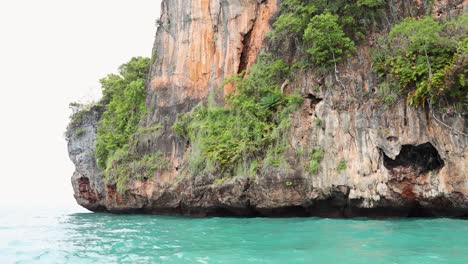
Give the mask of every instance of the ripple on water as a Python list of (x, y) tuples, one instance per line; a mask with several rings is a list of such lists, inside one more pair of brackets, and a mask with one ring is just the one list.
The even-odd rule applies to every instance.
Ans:
[(57, 214), (57, 212), (42, 213), (28, 216), (23, 214), (0, 216), (0, 263), (173, 263), (352, 263), (468, 263), (468, 222), (463, 220), (450, 219), (348, 220), (305, 218), (274, 219), (260, 218), (197, 218), (163, 217), (144, 215), (118, 215), (85, 213), (75, 214)]

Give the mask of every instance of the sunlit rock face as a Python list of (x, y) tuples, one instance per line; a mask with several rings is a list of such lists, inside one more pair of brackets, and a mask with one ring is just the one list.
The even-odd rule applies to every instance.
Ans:
[(270, 27), (269, 20), (278, 8), (276, 0), (261, 1), (249, 0), (232, 0), (228, 1), (214, 0), (176, 0), (176, 1), (162, 1), (162, 12), (154, 48), (155, 62), (151, 70), (150, 87), (156, 91), (170, 87), (176, 98), (180, 101), (190, 98), (204, 98), (208, 91), (213, 91), (225, 77), (242, 71), (253, 63), (259, 50), (262, 48), (265, 37)]
[[(170, 162), (171, 169), (154, 173), (154, 177), (143, 180), (130, 180), (126, 192), (118, 193), (114, 184), (105, 184), (93, 156), (97, 118), (90, 119), (91, 126), (84, 126), (89, 132), (85, 138), (70, 137), (69, 145), (70, 155), (77, 168), (72, 180), (78, 203), (93, 211), (108, 211), (118, 213), (146, 213), (191, 215), (296, 216), (352, 217), (357, 216), (385, 217), (400, 216), (468, 216), (468, 156), (467, 117), (457, 114), (433, 115), (428, 109), (410, 107), (402, 100), (389, 108), (369, 99), (378, 91), (376, 78), (371, 69), (370, 50), (375, 40), (371, 34), (359, 45), (357, 55), (338, 66), (339, 82), (334, 74), (321, 74), (314, 69), (297, 72), (296, 77), (285, 89), (285, 94), (299, 91), (304, 98), (304, 103), (291, 117), (291, 130), (288, 135), (289, 149), (285, 154), (289, 167), (261, 173), (253, 177), (237, 177), (220, 184), (214, 184), (215, 175), (181, 175), (180, 169), (186, 165), (190, 144), (175, 134), (172, 128), (178, 114), (188, 112), (211, 92), (215, 92), (219, 103), (232, 88), (218, 89), (225, 78), (249, 68), (260, 51), (268, 46), (265, 39), (278, 8), (278, 2), (271, 0), (162, 0), (162, 11), (153, 51), (153, 60), (147, 85), (147, 117), (141, 122), (141, 126), (161, 125), (161, 129), (152, 137), (137, 143), (138, 151), (142, 153), (161, 151)], [(428, 1), (406, 1), (392, 0), (386, 19), (389, 23), (407, 15), (422, 16), (426, 13)], [(466, 12), (467, 1), (436, 1), (430, 13), (435, 17), (446, 17)], [(306, 171), (311, 157), (297, 153), (307, 153), (317, 149), (324, 149), (324, 156), (316, 173)]]

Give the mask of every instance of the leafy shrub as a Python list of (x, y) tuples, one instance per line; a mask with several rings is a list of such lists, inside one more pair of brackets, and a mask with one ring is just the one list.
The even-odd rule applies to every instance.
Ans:
[(341, 160), (338, 165), (337, 168), (337, 172), (340, 173), (341, 173), (347, 169), (347, 165), (345, 160)]
[(321, 64), (329, 67), (341, 61), (343, 57), (352, 55), (350, 54), (355, 51), (355, 44), (350, 38), (346, 36), (338, 22), (338, 16), (328, 13), (324, 13), (313, 17), (310, 21), (304, 33), (304, 40), (310, 48), (306, 51), (311, 54), (313, 62), (319, 65)]
[(313, 174), (314, 173), (318, 172), (319, 165), (322, 160), (323, 160), (324, 155), (324, 151), (322, 148), (318, 148), (320, 149), (314, 150), (311, 154), (311, 158), (308, 169), (309, 173)]
[(322, 128), (324, 127), (323, 120), (319, 118), (316, 118), (315, 123), (315, 124), (317, 127)]
[(397, 101), (401, 93), (401, 90), (398, 83), (389, 81), (384, 81), (386, 82), (382, 82), (379, 86), (378, 93), (378, 98), (384, 105), (389, 106), (390, 106), (394, 105)]
[(272, 109), (282, 104), (283, 103), (282, 100), (283, 99), (281, 95), (279, 94), (272, 94), (261, 98), (260, 105), (263, 109)]
[(443, 100), (450, 102), (461, 102), (466, 104), (466, 84), (468, 57), (466, 48), (468, 28), (468, 16), (463, 15), (455, 19), (444, 21), (437, 21), (430, 17), (420, 19), (412, 18), (407, 18), (393, 28), (390, 32), (387, 39), (381, 42), (379, 48), (383, 50), (379, 56), (374, 56), (375, 69), (384, 80), (391, 79), (396, 79), (400, 85), (400, 90), (408, 92), (407, 101), (410, 105), (417, 106), (423, 105), (427, 102), (434, 104)]
[(273, 24), (273, 30), (270, 34), (270, 40), (275, 43), (280, 43), (287, 39), (293, 39), (297, 43), (302, 42), (302, 37), (310, 19), (316, 14), (317, 10), (316, 6), (312, 4), (308, 4), (304, 1), (300, 0), (286, 0), (282, 2), (280, 9), (281, 13), (277, 18)]

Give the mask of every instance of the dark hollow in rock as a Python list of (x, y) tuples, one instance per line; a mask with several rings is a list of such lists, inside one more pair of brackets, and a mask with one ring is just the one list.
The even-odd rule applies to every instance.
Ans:
[(248, 55), (250, 44), (251, 39), (251, 35), (253, 28), (253, 26), (245, 35), (242, 42), (243, 46), (241, 54), (239, 67), (238, 70), (238, 74), (239, 74), (246, 70), (248, 65)]
[(431, 143), (425, 143), (420, 145), (415, 146), (411, 145), (403, 145), (401, 149), (400, 154), (394, 160), (390, 158), (383, 153), (384, 158), (383, 161), (384, 167), (393, 172), (397, 168), (401, 167), (410, 169), (418, 174), (426, 173), (426, 172), (440, 169), (444, 166), (444, 162), (441, 158), (438, 152), (435, 148)]
[(316, 105), (322, 101), (324, 99), (314, 96), (316, 95), (314, 95), (310, 93), (308, 93), (305, 97), (309, 102), (311, 110), (312, 109), (314, 109)]

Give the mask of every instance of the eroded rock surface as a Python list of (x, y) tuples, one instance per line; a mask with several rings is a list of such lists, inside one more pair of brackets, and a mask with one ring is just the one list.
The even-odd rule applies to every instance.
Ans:
[(71, 180), (75, 198), (80, 205), (92, 211), (105, 211), (106, 192), (104, 190), (104, 185), (101, 171), (97, 166), (94, 155), (97, 130), (97, 124), (102, 115), (103, 111), (102, 107), (94, 106), (76, 119), (72, 121), (67, 130), (66, 135), (68, 142), (68, 147), (69, 157), (75, 165), (75, 171)]

